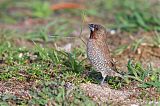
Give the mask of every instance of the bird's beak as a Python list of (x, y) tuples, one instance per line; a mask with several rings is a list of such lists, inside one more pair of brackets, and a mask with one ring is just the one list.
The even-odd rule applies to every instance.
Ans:
[(94, 30), (94, 24), (88, 24), (89, 27), (91, 32), (95, 31)]

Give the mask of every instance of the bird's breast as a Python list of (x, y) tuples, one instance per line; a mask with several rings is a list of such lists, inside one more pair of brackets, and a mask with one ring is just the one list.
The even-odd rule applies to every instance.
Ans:
[(88, 58), (93, 66), (95, 67), (97, 71), (101, 70), (99, 71), (104, 71), (106, 67), (105, 64), (106, 66), (106, 60), (104, 54), (103, 56), (104, 52), (103, 54), (101, 50), (98, 46), (97, 47), (94, 41), (90, 40), (89, 40), (87, 44), (87, 52)]
[[(87, 45), (87, 50), (88, 56), (93, 58), (93, 57), (97, 58), (95, 57), (103, 58), (104, 58), (103, 48), (105, 48), (105, 45), (103, 45), (99, 46), (97, 42), (95, 42), (97, 41), (93, 39), (89, 39)], [(99, 57), (99, 56), (100, 56), (101, 57)]]

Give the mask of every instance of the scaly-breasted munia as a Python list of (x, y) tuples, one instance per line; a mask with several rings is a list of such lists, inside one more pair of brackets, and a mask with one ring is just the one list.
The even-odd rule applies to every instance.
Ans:
[(90, 32), (90, 36), (87, 43), (87, 54), (90, 61), (93, 67), (99, 72), (100, 72), (103, 78), (101, 82), (102, 85), (104, 81), (106, 77), (107, 76), (115, 76), (122, 77), (121, 75), (116, 72), (116, 66), (112, 58), (111, 58), (109, 49), (106, 40), (107, 42), (107, 33), (104, 27), (100, 25), (96, 24), (89, 24)]

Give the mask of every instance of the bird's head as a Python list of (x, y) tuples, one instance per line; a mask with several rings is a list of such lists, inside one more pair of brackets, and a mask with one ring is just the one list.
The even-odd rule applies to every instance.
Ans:
[(100, 25), (96, 24), (89, 24), (90, 32), (90, 39), (94, 39), (105, 40), (106, 38), (106, 31), (104, 27)]

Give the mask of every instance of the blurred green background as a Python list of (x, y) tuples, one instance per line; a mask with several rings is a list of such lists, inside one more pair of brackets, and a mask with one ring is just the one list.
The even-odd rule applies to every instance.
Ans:
[[(81, 83), (92, 83), (98, 85), (102, 76), (93, 69), (87, 60), (86, 50), (86, 46), (85, 44), (89, 35), (88, 23), (98, 23), (103, 25), (110, 33), (108, 36), (108, 43), (111, 50), (111, 55), (118, 61), (119, 65), (124, 72), (124, 74), (127, 78), (128, 83), (123, 79), (109, 77), (106, 81), (112, 89), (116, 89), (132, 90), (135, 86), (140, 90), (135, 93), (135, 99), (140, 99), (143, 101), (160, 101), (160, 60), (159, 62), (160, 54), (160, 0), (0, 0), (0, 88), (0, 106), (9, 106), (16, 105), (23, 106), (34, 105), (38, 106), (51, 105), (62, 105), (66, 106), (70, 105), (72, 106), (76, 105), (92, 106), (97, 105), (101, 102), (103, 104), (119, 105), (119, 102), (102, 101), (94, 101), (92, 96), (87, 96), (85, 92), (81, 90)], [(132, 103), (132, 98), (129, 99)]]

